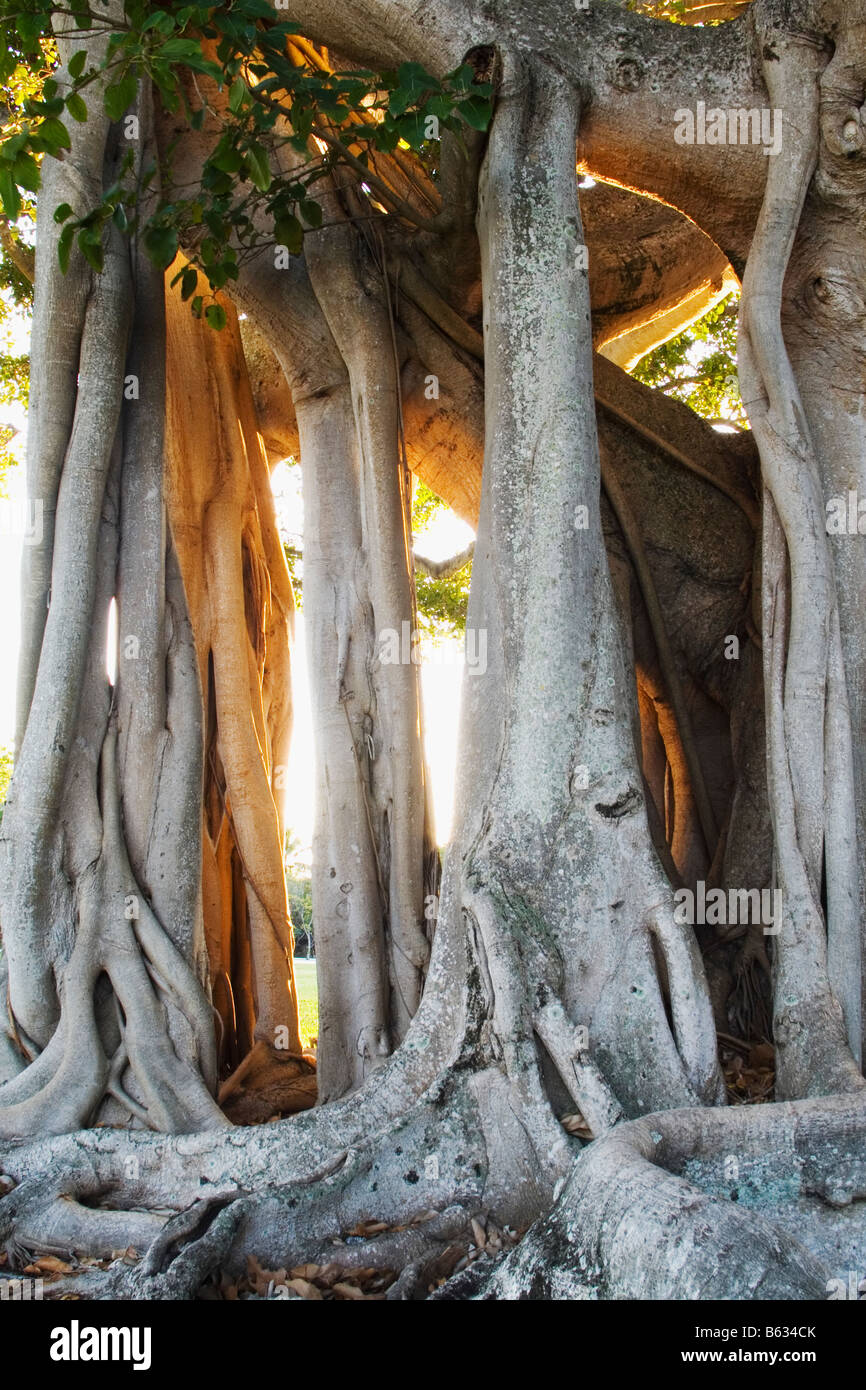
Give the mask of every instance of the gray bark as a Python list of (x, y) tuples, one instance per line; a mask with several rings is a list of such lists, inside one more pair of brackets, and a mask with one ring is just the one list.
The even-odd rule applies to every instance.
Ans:
[[(368, 0), (350, 6), (302, 3), (296, 9), (314, 37), (361, 61), (420, 60), (443, 72), (476, 44), (497, 44), (497, 105), (479, 183), (485, 367), (485, 465), (468, 626), (486, 638), (486, 671), (466, 676), (457, 821), (423, 997), (423, 796), (414, 669), (376, 670), (374, 639), (412, 616), (408, 534), (397, 444), (405, 344), (388, 321), (387, 298), (345, 224), (326, 231), (309, 251), (311, 288), (299, 266), (269, 308), (263, 278), (242, 285), (291, 384), (312, 525), (309, 579), (320, 743), (316, 891), (325, 914), (323, 1009), (344, 1049), (322, 1064), (325, 1096), (361, 1088), (290, 1123), (226, 1133), (211, 1096), (191, 970), (149, 904), (134, 929), (114, 911), (138, 871), (160, 878), (135, 824), (126, 847), (114, 783), (115, 722), (96, 683), (99, 632), (113, 581), (111, 544), (124, 549), (125, 461), (106, 434), (87, 510), (86, 546), (109, 539), (100, 567), (63, 591), (75, 648), (55, 653), (51, 604), (22, 759), (47, 734), (81, 739), (39, 786), (34, 813), (45, 816), (75, 775), (88, 811), (68, 835), (78, 920), (66, 933), (61, 987), (45, 1007), (44, 916), (14, 859), (10, 882), (30, 912), (9, 955), (11, 1001), (39, 1055), (0, 1089), (1, 1132), (33, 1140), (2, 1152), (14, 1188), (0, 1203), (0, 1229), (104, 1251), (124, 1209), (136, 1238), (154, 1236), (141, 1267), (92, 1281), (107, 1296), (190, 1297), (212, 1269), (238, 1270), (249, 1252), (272, 1263), (306, 1258), (371, 1210), (397, 1225), (438, 1213), (428, 1238), (412, 1236), (410, 1289), (465, 1217), (535, 1226), (483, 1289), (469, 1277), (440, 1296), (816, 1298), (836, 1260), (854, 1260), (863, 1238), (863, 1082), (855, 1059), (860, 1035), (859, 731), (862, 669), (856, 599), (840, 596), (835, 565), (859, 594), (859, 561), (825, 541), (821, 488), (849, 480), (843, 455), (860, 437), (807, 383), (810, 329), (791, 331), (804, 277), (839, 336), (838, 371), (857, 402), (861, 306), (829, 248), (841, 236), (859, 257), (860, 239), (837, 208), (856, 199), (861, 117), (840, 109), (840, 90), (862, 92), (861, 58), (839, 4), (761, 2), (721, 36), (652, 24), (611, 4), (564, 28), (553, 4), (498, 4), (481, 19), (464, 8)], [(766, 829), (753, 774), (762, 757), (760, 721), (749, 731), (743, 704), (757, 693), (755, 659), (737, 690), (715, 690), (728, 715), (735, 750), (717, 779), (702, 777), (714, 712), (674, 691), (688, 641), (698, 650), (714, 625), (675, 642), (661, 629), (670, 574), (636, 532), (627, 477), (607, 477), (609, 572), (600, 491), (615, 442), (600, 461), (593, 397), (592, 333), (574, 150), (588, 168), (623, 177), (692, 216), (739, 267), (751, 246), (742, 317), (742, 370), (763, 473), (763, 641), (769, 804), (786, 920), (773, 948), (781, 1091), (802, 1097), (790, 1104), (723, 1110), (711, 999), (694, 933), (676, 926), (659, 852), (684, 877), (746, 861), (750, 824)], [(673, 149), (671, 117), (700, 81), (722, 105), (778, 104), (791, 148), (775, 165), (753, 150)], [(713, 515), (726, 515), (732, 573), (751, 571), (756, 507), (731, 457), (709, 448), (691, 477), (714, 489)], [(132, 1114), (181, 1138), (106, 1130), (48, 1139), (48, 1131), (84, 1123), (108, 1086)], [(674, 744), (681, 750), (680, 806), (688, 827), (652, 841), (659, 779)], [(477, 358), (477, 332), (415, 284), (414, 310)], [(629, 649), (643, 666), (641, 702), (654, 708), (643, 769)], [(83, 695), (55, 710), (41, 686), (45, 675), (78, 674)], [(111, 1022), (90, 1005), (103, 968), (124, 1008)], [(75, 433), (60, 490), (55, 564), (64, 555), (64, 490), (78, 478)], [(155, 1024), (156, 1008), (172, 995), (190, 1029), (185, 1038)], [(581, 1156), (559, 1120), (578, 1109), (593, 1141)], [(734, 778), (740, 777), (725, 848), (716, 817)], [(81, 1018), (82, 1069), (70, 1065), (71, 1017)], [(670, 443), (640, 423), (630, 426), (651, 454)], [(140, 1208), (166, 1204), (175, 1212), (155, 1230)], [(154, 515), (145, 538), (158, 561), (163, 540)], [(749, 1201), (731, 1202), (729, 1157)], [(160, 592), (143, 606), (157, 641)], [(825, 1209), (850, 1211), (844, 1240)], [(9, 844), (21, 812), (11, 799)]]

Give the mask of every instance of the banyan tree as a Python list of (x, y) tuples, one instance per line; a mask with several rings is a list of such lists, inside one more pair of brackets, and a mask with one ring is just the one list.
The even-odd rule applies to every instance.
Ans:
[[(60, 1281), (103, 1297), (189, 1298), (212, 1276), (235, 1277), (250, 1255), (272, 1270), (333, 1258), (333, 1238), (361, 1229), (341, 1260), (393, 1272), (387, 1298), (819, 1298), (839, 1272), (863, 1267), (866, 1110), (862, 1072), (866, 829), (866, 568), (858, 499), (866, 494), (866, 4), (859, 0), (777, 0), (674, 6), (510, 0), (246, 0), (223, 6), (95, 2), (3, 10), (12, 63), (44, 67), (42, 94), (10, 115), (0, 152), (0, 185), (14, 246), (18, 189), (38, 189), (27, 487), (44, 515), (41, 543), (26, 548), (15, 775), (0, 830), (3, 1020), (0, 1029), (0, 1231), (10, 1252), (137, 1250), (143, 1258)], [(413, 476), (477, 529), (466, 632), (486, 654), (463, 677), (453, 834), (441, 857), (433, 839), (418, 663), (385, 657), (383, 641), (416, 625)], [(740, 293), (737, 369), (749, 430), (724, 432), (625, 370), (735, 291)], [(268, 472), (291, 455), (303, 469), (305, 614), (315, 738), (313, 786), (289, 785), (294, 603)], [(283, 861), (287, 793), (315, 803), (312, 875), (320, 1001), (318, 1056), (301, 1047)], [(768, 1104), (728, 1104), (718, 1039), (772, 1044), (776, 1087)], [(457, 1271), (447, 1253), (468, 1241), (487, 1252)]]

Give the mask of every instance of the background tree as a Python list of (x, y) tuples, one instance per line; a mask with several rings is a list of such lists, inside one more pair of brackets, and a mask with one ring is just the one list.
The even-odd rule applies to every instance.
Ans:
[[(51, 521), (26, 575), (21, 740), (0, 842), (9, 1017), (0, 1104), (8, 1192), (0, 1221), (19, 1247), (148, 1248), (142, 1262), (77, 1278), (103, 1294), (188, 1297), (217, 1269), (235, 1278), (250, 1254), (276, 1269), (329, 1259), (337, 1230), (362, 1230), (347, 1262), (391, 1270), (390, 1298), (422, 1296), (446, 1273), (456, 1239), (506, 1255), (457, 1271), (436, 1296), (816, 1297), (862, 1245), (863, 641), (859, 536), (826, 534), (825, 501), (859, 485), (863, 379), (864, 5), (815, 0), (679, 7), (674, 25), (609, 1), (575, 13), (547, 3), (407, 6), (400, 0), (298, 1), (289, 27), (257, 0), (228, 9), (134, 6), (53, 12), (60, 65), (3, 148), (14, 183), (41, 155), (29, 478)], [(478, 527), (466, 631), (486, 634), (486, 668), (465, 677), (455, 829), (441, 883), (429, 838), (416, 665), (385, 660), (382, 636), (416, 625), (409, 472)], [(233, 1130), (228, 1117), (264, 1119), (310, 1100), (293, 1003), (278, 780), (287, 734), (291, 594), (266, 482), (266, 440), (301, 458), (305, 496), (304, 586), (318, 758), (312, 890), (322, 988), (317, 1108), (280, 1124)], [(741, 276), (738, 370), (753, 435), (725, 435), (617, 367), (689, 328), (723, 299)], [(780, 887), (779, 931), (677, 922), (672, 891), (702, 882), (730, 891)], [(698, 94), (713, 109), (777, 112), (782, 149), (769, 158), (758, 141), (678, 143), (675, 128)], [(745, 1048), (773, 1031), (776, 1104), (726, 1107), (717, 1033)], [(13, 53), (42, 54), (47, 13), (17, 16)], [(113, 689), (103, 675), (107, 610), (117, 600), (122, 653)], [(235, 304), (268, 349), (249, 384)], [(216, 1098), (226, 1036), (246, 1055)]]

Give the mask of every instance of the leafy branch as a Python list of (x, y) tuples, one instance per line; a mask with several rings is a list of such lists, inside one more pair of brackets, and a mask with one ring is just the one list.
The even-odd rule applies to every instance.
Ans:
[[(339, 163), (353, 169), (370, 203), (371, 215), (396, 216), (419, 227), (435, 225), (390, 184), (374, 161), (403, 150), (426, 153), (440, 141), (442, 131), (485, 130), (492, 114), (492, 86), (476, 82), (474, 69), (466, 63), (440, 80), (413, 62), (390, 72), (336, 72), (291, 21), (277, 22), (268, 0), (233, 0), (227, 5), (165, 3), (157, 7), (138, 0), (125, 0), (120, 18), (97, 0), (58, 6), (42, 0), (0, 0), (0, 31), (6, 50), (0, 58), (0, 94), (11, 114), (0, 142), (0, 200), (10, 223), (21, 214), (23, 196), (39, 191), (43, 157), (62, 158), (71, 147), (74, 124), (86, 124), (95, 102), (112, 122), (134, 121), (141, 83), (151, 83), (168, 112), (183, 112), (190, 129), (214, 134), (198, 186), (190, 196), (172, 182), (172, 148), (164, 155), (162, 168), (136, 169), (133, 149), (126, 152), (116, 180), (94, 208), (78, 209), (63, 203), (53, 215), (63, 226), (57, 249), (62, 270), (67, 270), (74, 243), (96, 273), (103, 268), (105, 234), (111, 222), (124, 234), (139, 235), (146, 254), (161, 270), (170, 268), (182, 247), (187, 263), (175, 275), (183, 297), (216, 328), (224, 326), (224, 311), (215, 301), (204, 308), (205, 287), (213, 294), (237, 278), (242, 259), (269, 243), (298, 256), (306, 232), (322, 226), (323, 212), (314, 186)], [(37, 89), (12, 102), (9, 85), (22, 68), (37, 78)], [(68, 45), (81, 41), (61, 71), (54, 34)], [(280, 151), (288, 145), (295, 153), (288, 171), (281, 167)]]

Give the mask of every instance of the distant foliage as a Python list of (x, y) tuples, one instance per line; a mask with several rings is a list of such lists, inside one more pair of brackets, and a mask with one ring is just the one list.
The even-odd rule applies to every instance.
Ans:
[(287, 875), (287, 890), (290, 906), (294, 935), (295, 952), (303, 951), (305, 955), (315, 953), (315, 945), (312, 900), (311, 878), (308, 870), (305, 876), (293, 874)]
[(303, 948), (306, 955), (310, 947), (314, 953), (314, 934), (311, 877), (310, 867), (301, 857), (301, 841), (290, 831), (286, 831), (284, 857), (287, 891), (295, 939), (295, 949)]
[[(29, 399), (29, 356), (17, 350), (29, 336), (29, 321), (33, 296), (32, 280), (20, 265), (33, 257), (35, 198), (24, 190), (20, 198), (19, 214), (14, 222), (0, 214), (0, 407), (12, 405), (26, 411)], [(39, 96), (42, 80), (41, 75), (18, 63), (0, 86), (0, 99), (4, 107), (4, 129), (19, 118), (26, 100)], [(6, 484), (9, 472), (18, 462), (8, 448), (18, 430), (6, 420), (0, 420), (0, 496), (7, 496)], [(49, 58), (53, 51), (53, 44), (48, 43), (45, 50)], [(0, 163), (0, 187), (4, 175)]]
[(471, 560), (460, 572), (447, 578), (433, 579), (423, 575), (416, 575), (419, 625), (421, 633), (436, 640), (464, 637), (471, 570)]
[[(29, 380), (30, 362), (29, 355), (8, 353), (0, 356), (0, 404), (17, 403), (26, 409), (29, 403)], [(0, 322), (2, 322), (2, 313), (0, 313)]]
[[(464, 637), (472, 565), (470, 560), (459, 572), (446, 578), (434, 579), (419, 573), (415, 576), (419, 628), (423, 635), (436, 641)], [(412, 504), (412, 531), (416, 537), (432, 524), (437, 517), (451, 509), (422, 482), (417, 479)], [(423, 536), (417, 544), (423, 552)]]
[(13, 751), (7, 747), (0, 747), (0, 822), (2, 822), (3, 813), (14, 766)]
[(426, 529), (443, 513), (448, 510), (447, 504), (419, 479), (415, 479), (412, 503), (412, 526), (413, 534), (418, 534)]
[(292, 585), (296, 608), (299, 612), (303, 610), (303, 577), (302, 573), (303, 553), (300, 547), (287, 541), (283, 541), (283, 549)]
[(742, 428), (748, 427), (739, 389), (736, 358), (738, 296), (731, 295), (682, 333), (644, 356), (631, 372), (636, 379), (687, 404), (705, 419)]

